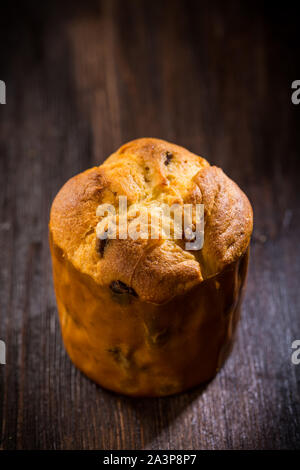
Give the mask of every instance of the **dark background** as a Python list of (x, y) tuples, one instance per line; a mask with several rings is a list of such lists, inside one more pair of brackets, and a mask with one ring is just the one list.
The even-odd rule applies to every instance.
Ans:
[[(0, 338), (7, 344), (7, 365), (0, 366), (0, 448), (5, 449), (159, 449), (200, 449), (300, 448), (300, 367), (291, 363), (292, 341), (300, 338), (299, 305), (300, 248), (299, 197), (300, 106), (291, 103), (291, 82), (300, 78), (299, 20), (291, 2), (282, 2), (280, 8), (263, 2), (121, 1), (13, 2), (1, 3), (0, 30), (0, 78), (7, 84), (7, 105), (0, 105)], [(243, 188), (253, 205), (255, 222), (248, 283), (237, 340), (231, 356), (217, 377), (207, 386), (171, 398), (151, 399), (131, 399), (105, 391), (84, 377), (71, 363), (62, 344), (52, 283), (47, 228), (50, 204), (61, 185), (71, 176), (102, 161), (124, 142), (140, 136), (159, 137), (183, 145), (219, 166)]]

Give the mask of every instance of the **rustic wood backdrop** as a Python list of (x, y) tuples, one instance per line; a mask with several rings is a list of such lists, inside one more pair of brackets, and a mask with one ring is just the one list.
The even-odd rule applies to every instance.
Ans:
[[(300, 338), (299, 307), (300, 247), (299, 198), (300, 107), (291, 103), (291, 82), (300, 78), (300, 68), (298, 20), (292, 6), (270, 7), (262, 2), (142, 1), (106, 1), (24, 2), (23, 6), (1, 3), (0, 32), (0, 77), (7, 85), (7, 105), (0, 105), (0, 289), (0, 337), (7, 345), (7, 365), (0, 365), (0, 449), (256, 449), (300, 448), (300, 367), (291, 363), (292, 341)], [(131, 399), (105, 391), (87, 379), (71, 363), (62, 344), (52, 283), (47, 228), (50, 204), (61, 185), (73, 175), (101, 162), (122, 143), (140, 136), (159, 137), (183, 145), (218, 165), (244, 189), (254, 206), (255, 221), (248, 285), (237, 340), (231, 356), (217, 377), (207, 386), (171, 398), (151, 399)]]

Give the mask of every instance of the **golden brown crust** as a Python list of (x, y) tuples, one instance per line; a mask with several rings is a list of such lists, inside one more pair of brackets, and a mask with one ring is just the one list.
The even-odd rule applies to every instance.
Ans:
[(253, 217), (252, 208), (247, 197), (233, 181), (225, 175), (221, 169), (214, 166), (205, 168), (196, 175), (194, 179), (200, 191), (201, 195), (197, 202), (204, 204), (204, 218), (205, 222), (204, 235), (204, 243), (203, 248), (199, 254), (199, 261), (201, 264), (203, 276), (207, 278), (215, 275), (222, 270), (227, 265), (238, 259), (246, 250), (250, 240), (253, 224)]
[[(184, 293), (207, 278), (215, 275), (234, 262), (245, 252), (249, 243), (252, 230), (252, 211), (250, 203), (242, 191), (218, 168), (210, 166), (207, 161), (176, 145), (157, 139), (138, 139), (124, 145), (115, 153), (108, 158), (104, 164), (86, 171), (70, 179), (59, 192), (52, 205), (50, 220), (50, 234), (54, 245), (62, 251), (64, 257), (80, 272), (91, 277), (97, 285), (107, 287), (115, 280), (119, 280), (135, 290), (140, 300), (157, 304), (166, 302), (177, 295)], [(158, 241), (152, 240), (109, 240), (102, 257), (96, 249), (96, 235), (95, 230), (99, 219), (96, 215), (97, 205), (107, 202), (117, 205), (119, 195), (126, 195), (130, 203), (147, 204), (152, 201), (158, 201), (170, 204), (191, 202), (204, 203), (205, 223), (204, 248), (198, 252), (187, 252), (182, 245), (173, 240)]]

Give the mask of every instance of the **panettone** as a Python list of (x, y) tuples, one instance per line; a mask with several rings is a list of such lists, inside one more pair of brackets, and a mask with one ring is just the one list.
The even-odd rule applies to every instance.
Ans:
[[(89, 169), (69, 180), (58, 193), (52, 205), (49, 227), (55, 289), (64, 344), (74, 364), (93, 380), (106, 388), (129, 395), (161, 396), (176, 393), (211, 379), (219, 369), (229, 353), (238, 319), (242, 290), (246, 278), (252, 223), (252, 208), (246, 196), (233, 181), (226, 176), (221, 169), (210, 165), (206, 160), (176, 145), (154, 138), (143, 138), (125, 144), (100, 166)], [(183, 239), (113, 239), (101, 240), (97, 237), (98, 205), (108, 203), (118, 208), (119, 196), (127, 196), (128, 208), (135, 203), (141, 208), (154, 204), (204, 204), (204, 244), (202, 249), (188, 251)]]

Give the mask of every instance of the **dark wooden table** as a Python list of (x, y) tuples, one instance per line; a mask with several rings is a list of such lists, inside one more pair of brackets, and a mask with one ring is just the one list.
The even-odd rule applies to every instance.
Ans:
[[(300, 447), (300, 367), (291, 363), (292, 342), (300, 337), (299, 250), (300, 230), (299, 193), (300, 107), (291, 103), (291, 82), (300, 78), (298, 18), (292, 8), (261, 6), (262, 2), (247, 2), (145, 1), (25, 2), (23, 6), (1, 5), (0, 32), (0, 77), (7, 85), (7, 105), (0, 105), (0, 250), (1, 254), (0, 337), (7, 345), (7, 365), (0, 365), (0, 449), (271, 449)], [(87, 379), (71, 363), (62, 344), (52, 283), (47, 228), (50, 204), (61, 185), (71, 176), (102, 161), (122, 143), (140, 136), (159, 137), (183, 145), (218, 165), (244, 189), (254, 206), (255, 222), (248, 285), (237, 340), (231, 356), (217, 377), (205, 387), (170, 398), (152, 399), (131, 399), (105, 391)]]

